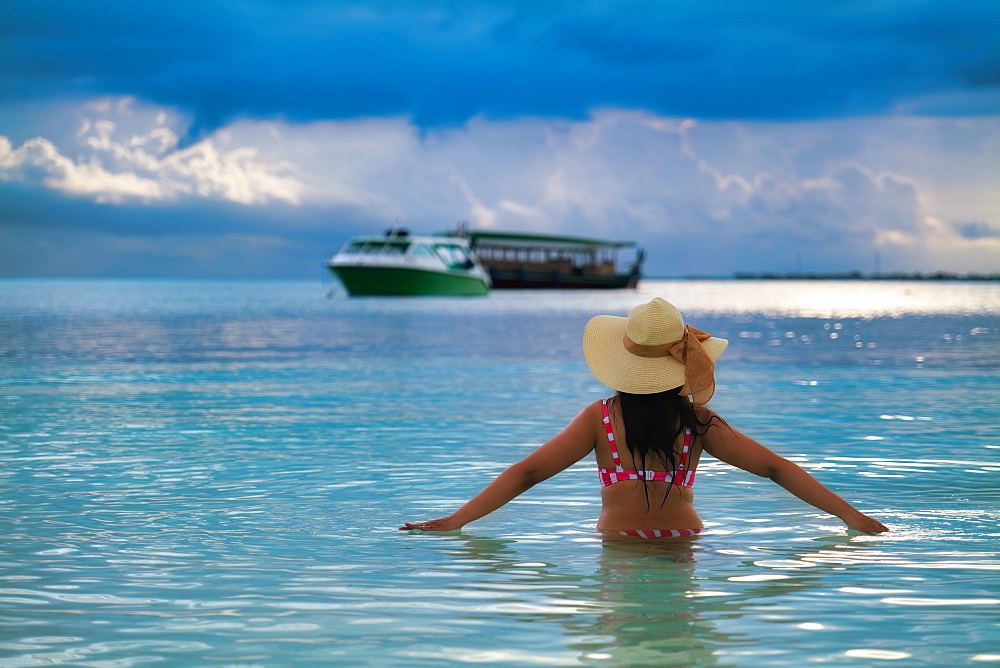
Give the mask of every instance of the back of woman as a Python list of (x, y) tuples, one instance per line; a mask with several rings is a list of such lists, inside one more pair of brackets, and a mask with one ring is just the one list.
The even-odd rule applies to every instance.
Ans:
[(584, 330), (583, 345), (586, 362), (597, 379), (618, 393), (613, 397), (590, 404), (557, 435), (521, 461), (511, 466), (475, 497), (447, 518), (407, 524), (399, 528), (435, 531), (454, 530), (493, 511), (541, 481), (563, 470), (594, 451), (602, 490), (602, 512), (596, 527), (607, 538), (649, 539), (691, 537), (702, 532), (703, 524), (693, 506), (695, 477), (702, 452), (754, 474), (771, 479), (802, 500), (843, 520), (849, 528), (871, 533), (884, 531), (888, 528), (849, 505), (797, 465), (737, 431), (705, 405), (715, 391), (714, 365), (729, 343), (685, 324), (677, 308), (660, 297), (632, 309), (628, 317), (600, 315), (591, 319)]
[(701, 453), (700, 437), (707, 426), (675, 390), (643, 395), (619, 392), (612, 398), (602, 401), (602, 430), (606, 436), (594, 449), (602, 486), (602, 512), (597, 525), (598, 530), (616, 532), (620, 535), (636, 535), (632, 531), (655, 531), (659, 535), (692, 535), (701, 531), (703, 524), (694, 507), (694, 484)]

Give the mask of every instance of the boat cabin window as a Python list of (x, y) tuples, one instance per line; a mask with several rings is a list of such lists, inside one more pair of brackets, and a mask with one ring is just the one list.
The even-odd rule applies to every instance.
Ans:
[(409, 243), (388, 243), (380, 241), (356, 241), (351, 243), (346, 252), (350, 254), (362, 254), (366, 255), (379, 254), (401, 255), (405, 253)]
[(412, 251), (412, 255), (416, 257), (434, 257), (434, 253), (432, 248), (426, 245), (422, 244), (417, 244)]
[(458, 246), (439, 246), (437, 249), (438, 253), (449, 268), (458, 269), (467, 269), (472, 267), (473, 263), (462, 247)]

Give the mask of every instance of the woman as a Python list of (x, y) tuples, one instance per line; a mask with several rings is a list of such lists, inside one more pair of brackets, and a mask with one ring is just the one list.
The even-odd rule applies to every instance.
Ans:
[(703, 451), (729, 464), (770, 479), (804, 501), (842, 520), (848, 528), (867, 533), (887, 532), (886, 526), (862, 513), (822, 485), (806, 471), (729, 426), (722, 418), (705, 405), (714, 393), (714, 364), (729, 342), (685, 325), (678, 309), (660, 297), (635, 307), (628, 317), (598, 316), (590, 320), (584, 331), (584, 352), (588, 365), (597, 378), (617, 392), (614, 397), (589, 404), (561, 433), (497, 477), (490, 485), (449, 517), (404, 525), (403, 530), (447, 531), (457, 529), (499, 508), (534, 485), (558, 473), (594, 451), (602, 486), (602, 512), (596, 528), (607, 535), (646, 538), (688, 537), (698, 534), (704, 525), (693, 507), (693, 483), (700, 456)]

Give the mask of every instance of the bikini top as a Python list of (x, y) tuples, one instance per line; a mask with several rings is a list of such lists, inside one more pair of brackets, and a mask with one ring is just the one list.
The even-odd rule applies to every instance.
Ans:
[(677, 470), (668, 472), (662, 471), (636, 471), (622, 468), (612, 429), (606, 398), (602, 402), (604, 424), (615, 465), (614, 469), (597, 467), (603, 488), (619, 481), (643, 479), (647, 480), (668, 481), (690, 488), (694, 485), (695, 471), (687, 469), (691, 440), (691, 432), (689, 428), (685, 429), (685, 433), (680, 460)]

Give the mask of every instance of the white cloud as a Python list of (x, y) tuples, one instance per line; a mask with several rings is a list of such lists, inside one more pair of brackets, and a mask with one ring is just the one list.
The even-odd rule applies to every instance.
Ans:
[[(84, 117), (79, 124), (78, 145), (60, 148), (44, 137), (30, 139), (15, 149), (7, 137), (0, 137), (0, 180), (38, 183), (69, 195), (87, 197), (103, 203), (174, 201), (186, 196), (225, 200), (248, 205), (258, 205), (276, 201), (300, 204), (303, 186), (296, 177), (294, 164), (286, 160), (271, 160), (252, 146), (241, 146), (222, 151), (211, 137), (185, 149), (177, 149), (178, 134), (169, 127), (155, 126), (140, 134), (124, 133), (114, 119)], [(112, 114), (136, 124), (130, 105), (104, 103), (89, 105), (86, 111)], [(159, 111), (156, 120), (164, 120), (166, 115)]]
[[(1000, 219), (1000, 117), (847, 119), (804, 123), (708, 122), (605, 109), (582, 121), (529, 118), (499, 122), (477, 117), (461, 128), (422, 133), (403, 117), (306, 123), (239, 121), (191, 146), (177, 149), (184, 122), (176, 113), (127, 101), (104, 101), (87, 109), (75, 140), (32, 139), (17, 147), (0, 138), (0, 179), (23, 181), (108, 203), (177, 202), (196, 208), (202, 200), (224, 200), (264, 209), (277, 203), (331, 211), (350, 209), (378, 230), (398, 219), (420, 231), (438, 231), (465, 220), (474, 226), (635, 239), (647, 248), (653, 273), (727, 273), (737, 270), (790, 270), (794, 261), (818, 270), (872, 270), (872, 256), (879, 253), (883, 270), (1000, 271)], [(276, 213), (275, 234), (293, 219)]]
[(49, 188), (75, 195), (91, 196), (99, 202), (121, 202), (128, 198), (149, 201), (164, 198), (165, 188), (170, 184), (154, 178), (144, 177), (132, 172), (108, 172), (96, 158), (78, 162), (66, 157), (47, 139), (38, 138), (27, 141), (15, 150), (7, 137), (0, 137), (0, 179), (11, 180), (39, 181)]

